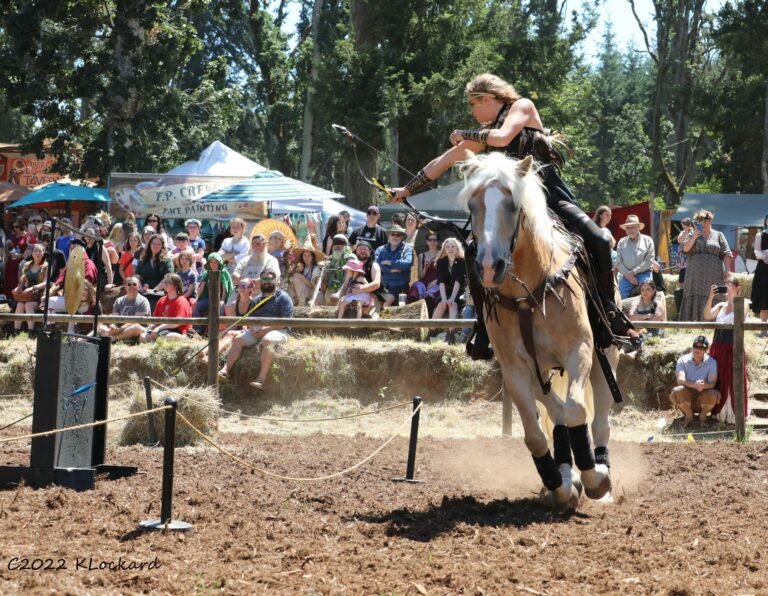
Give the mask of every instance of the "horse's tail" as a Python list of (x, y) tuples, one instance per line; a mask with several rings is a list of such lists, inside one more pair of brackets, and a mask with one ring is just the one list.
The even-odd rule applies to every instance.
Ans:
[[(553, 438), (553, 433), (554, 423), (550, 417), (545, 407), (540, 403), (538, 403), (539, 419), (541, 427), (547, 435), (551, 444)], [(551, 380), (552, 390), (557, 396), (566, 396), (568, 393), (568, 376), (566, 371), (562, 375), (556, 373)], [(591, 382), (587, 382), (585, 389), (584, 398), (584, 403), (587, 413), (587, 424), (590, 425), (594, 417), (594, 395)]]

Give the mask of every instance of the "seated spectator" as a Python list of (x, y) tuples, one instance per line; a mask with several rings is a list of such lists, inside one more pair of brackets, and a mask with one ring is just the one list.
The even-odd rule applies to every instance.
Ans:
[(430, 232), (426, 239), (428, 250), (418, 255), (418, 279), (412, 285), (407, 298), (407, 303), (411, 303), (421, 299), (425, 299), (429, 311), (431, 315), (439, 298), (439, 285), (437, 279), (437, 258), (440, 251), (440, 239), (436, 233)]
[[(355, 249), (355, 255), (359, 261), (363, 264), (364, 277), (368, 283), (356, 289), (357, 293), (370, 293), (376, 299), (383, 302), (383, 294), (381, 291), (381, 269), (378, 263), (373, 260), (371, 246), (367, 241), (359, 240)], [(343, 282), (341, 287), (337, 293), (331, 296), (331, 303), (336, 304), (340, 298), (341, 293), (346, 289)], [(374, 307), (368, 308), (368, 314), (372, 313)], [(345, 281), (350, 278), (346, 277)]]
[(337, 303), (339, 298), (338, 293), (345, 279), (345, 274), (343, 267), (353, 255), (346, 237), (342, 234), (337, 234), (332, 239), (332, 245), (326, 263), (323, 279), (321, 283), (321, 294), (322, 298), (318, 302), (328, 305), (333, 305)]
[[(12, 296), (16, 303), (15, 313), (20, 314), (34, 314), (40, 303), (40, 299), (46, 285), (48, 264), (44, 259), (45, 253), (45, 247), (41, 244), (35, 244), (32, 250), (31, 259), (23, 263), (20, 271), (19, 284), (12, 292)], [(14, 334), (21, 332), (22, 321), (13, 321)], [(27, 329), (30, 334), (34, 333), (35, 324), (34, 320), (27, 320)]]
[[(149, 301), (139, 293), (139, 287), (140, 281), (138, 277), (130, 275), (126, 278), (125, 287), (125, 295), (118, 298), (114, 303), (112, 314), (119, 316), (141, 316), (148, 317), (152, 315)], [(112, 324), (108, 325), (100, 324), (98, 330), (98, 334), (104, 337), (108, 336), (115, 340), (135, 339), (147, 330), (140, 323), (126, 323), (121, 325)]]
[[(645, 281), (640, 286), (640, 297), (631, 304), (628, 317), (631, 321), (639, 322), (648, 321), (666, 321), (666, 302), (663, 297), (657, 298), (656, 287), (652, 281)], [(652, 329), (648, 331), (642, 330), (641, 333), (647, 333), (653, 336), (663, 336), (662, 329)]]
[[(243, 278), (235, 285), (237, 298), (232, 304), (225, 304), (225, 316), (231, 316), (244, 317), (249, 314), (251, 309), (255, 304), (250, 292), (254, 286), (253, 281), (247, 278)], [(219, 353), (221, 353), (229, 347), (235, 337), (245, 330), (245, 326), (238, 325), (225, 333), (219, 337)], [(208, 359), (208, 352), (209, 346), (207, 346), (196, 356), (207, 365)]]
[[(45, 221), (41, 227), (39, 235), (40, 237), (40, 243), (45, 247), (45, 254), (44, 258), (51, 269), (51, 279), (56, 279), (61, 271), (66, 265), (66, 257), (63, 252), (54, 246), (52, 258), (50, 253), (51, 225), (51, 221)], [(31, 256), (27, 260), (31, 260)]]
[(622, 299), (628, 298), (639, 290), (639, 284), (652, 278), (652, 266), (655, 256), (655, 251), (653, 241), (650, 237), (639, 233), (646, 225), (635, 215), (629, 215), (625, 223), (620, 226), (628, 235), (618, 241), (617, 252), (616, 268), (621, 275), (619, 289)]
[(193, 305), (196, 300), (196, 295), (198, 279), (198, 275), (193, 266), (194, 262), (194, 254), (190, 251), (184, 251), (178, 255), (179, 270), (177, 272), (183, 283), (183, 290), (182, 295)]
[(143, 249), (140, 235), (134, 231), (128, 237), (124, 245), (122, 254), (118, 262), (120, 275), (123, 280), (127, 280), (128, 277), (134, 275), (135, 269), (137, 267), (142, 256)]
[(700, 423), (704, 423), (708, 415), (721, 398), (718, 390), (714, 388), (718, 380), (716, 360), (706, 353), (709, 343), (706, 337), (701, 335), (696, 337), (693, 343), (691, 352), (679, 358), (676, 367), (676, 379), (677, 385), (670, 394), (670, 400), (685, 416), (683, 426), (687, 427), (693, 421), (694, 413), (698, 410)]
[(390, 306), (396, 302), (399, 294), (407, 294), (410, 282), (411, 268), (413, 264), (413, 247), (405, 243), (406, 231), (401, 227), (396, 225), (391, 227), (388, 234), (389, 242), (378, 248), (375, 253), (375, 260), (381, 269), (384, 291), (384, 306)]
[(303, 248), (296, 248), (292, 251), (294, 259), (293, 272), (290, 278), (291, 281), (290, 290), (295, 300), (295, 304), (299, 306), (306, 306), (314, 294), (316, 288), (321, 276), (322, 268), (318, 263), (325, 261), (325, 253), (306, 246)]
[(416, 216), (413, 212), (409, 212), (405, 215), (404, 222), (404, 227), (406, 232), (406, 236), (404, 242), (412, 247), (415, 246), (416, 237), (418, 232), (419, 222)]
[(432, 318), (437, 319), (443, 318), (447, 311), (449, 319), (457, 319), (460, 306), (459, 302), (466, 286), (467, 278), (466, 264), (462, 247), (455, 238), (447, 238), (444, 242), (437, 260), (437, 279), (439, 286), (440, 301), (435, 307)]
[(202, 273), (205, 257), (204, 257), (206, 245), (205, 240), (200, 236), (201, 226), (201, 222), (195, 218), (186, 220), (185, 225), (187, 232), (191, 249), (194, 255), (194, 267), (198, 274)]
[[(181, 295), (183, 290), (183, 282), (177, 274), (172, 273), (166, 275), (159, 287), (165, 291), (165, 295), (158, 301), (153, 313), (153, 317), (189, 318), (192, 314), (191, 307), (186, 299)], [(169, 340), (186, 339), (191, 325), (187, 323), (181, 324), (163, 323), (156, 325), (151, 325), (138, 337), (141, 343), (153, 342), (160, 338)]]
[(174, 247), (171, 251), (171, 256), (173, 264), (176, 269), (180, 268), (178, 261), (179, 256), (183, 253), (186, 252), (193, 256), (194, 260), (194, 251), (191, 249), (189, 237), (186, 233), (180, 232), (174, 236)]
[(345, 264), (343, 268), (347, 273), (347, 277), (340, 290), (340, 298), (338, 306), (338, 317), (343, 318), (349, 304), (355, 304), (358, 319), (361, 319), (365, 310), (374, 304), (372, 295), (363, 289), (370, 283), (366, 280), (362, 263), (353, 257)]
[(193, 317), (202, 317), (207, 316), (209, 307), (208, 290), (208, 273), (212, 270), (217, 270), (221, 271), (220, 282), (220, 304), (216, 306), (219, 308), (221, 303), (226, 303), (233, 291), (233, 284), (232, 279), (228, 270), (224, 268), (222, 258), (217, 252), (209, 253), (205, 266), (205, 270), (202, 275), (196, 292), (197, 296), (197, 300), (194, 309)]
[[(278, 329), (253, 325), (235, 337), (227, 354), (225, 366), (219, 371), (220, 380), (226, 381), (232, 369), (242, 354), (243, 349), (261, 343), (261, 360), (259, 373), (256, 380), (250, 383), (253, 388), (259, 390), (263, 388), (273, 360), (273, 345), (285, 341), (288, 336), (288, 328)], [(276, 287), (277, 277), (272, 271), (265, 271), (262, 275), (260, 280), (261, 294), (254, 299), (255, 309), (250, 316), (257, 318), (293, 318), (293, 304), (287, 293)]]
[(167, 275), (174, 272), (174, 267), (171, 260), (168, 255), (163, 239), (160, 235), (154, 234), (151, 238), (144, 252), (142, 259), (135, 268), (134, 274), (140, 277), (142, 283), (145, 291), (147, 290), (160, 291), (160, 285), (164, 282)]
[(223, 239), (219, 253), (226, 269), (232, 274), (240, 257), (243, 257), (249, 250), (249, 240), (243, 236), (245, 229), (245, 222), (241, 218), (237, 217), (230, 222), (229, 230), (233, 236)]
[(257, 233), (251, 238), (250, 247), (250, 253), (238, 262), (232, 275), (233, 282), (237, 283), (241, 278), (246, 277), (253, 280), (259, 280), (262, 271), (268, 270), (273, 272), (276, 276), (279, 285), (281, 272), (278, 260), (267, 252), (267, 242), (266, 237), (262, 234)]
[(286, 275), (288, 268), (290, 252), (286, 248), (286, 236), (280, 230), (275, 230), (270, 235), (268, 240), (267, 249), (268, 254), (275, 258), (279, 265), (279, 269), (278, 286), (280, 286), (280, 282), (285, 280)]

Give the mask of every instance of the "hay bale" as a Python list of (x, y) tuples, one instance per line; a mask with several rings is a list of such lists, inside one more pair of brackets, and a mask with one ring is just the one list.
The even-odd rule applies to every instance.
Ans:
[[(218, 427), (218, 409), (222, 405), (210, 387), (178, 388), (179, 393), (190, 396), (195, 402), (185, 399), (174, 393), (163, 391), (153, 388), (153, 401), (156, 407), (168, 397), (172, 397), (178, 401), (178, 411), (184, 415), (192, 424), (206, 435), (211, 435)], [(120, 437), (120, 445), (149, 444), (147, 417), (138, 416), (127, 420)], [(175, 437), (175, 446), (179, 447), (199, 444), (201, 440), (198, 435), (181, 419), (177, 418)], [(129, 413), (136, 413), (146, 411), (146, 403), (143, 389), (134, 392), (129, 408)], [(165, 411), (152, 413), (154, 420), (157, 437), (161, 444), (164, 442), (165, 421)]]

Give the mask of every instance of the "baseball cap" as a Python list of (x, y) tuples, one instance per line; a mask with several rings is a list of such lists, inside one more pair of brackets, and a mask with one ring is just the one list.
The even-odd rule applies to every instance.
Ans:
[(377, 215), (380, 215), (380, 211), (379, 207), (375, 205), (370, 205), (372, 206), (369, 206), (366, 212), (367, 213), (373, 212)]
[(698, 335), (694, 340), (692, 346), (693, 348), (708, 349), (709, 345), (708, 339), (702, 335)]

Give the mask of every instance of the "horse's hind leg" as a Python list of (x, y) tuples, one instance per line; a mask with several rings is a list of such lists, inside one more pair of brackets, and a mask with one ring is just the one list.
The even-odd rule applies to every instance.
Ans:
[[(542, 431), (538, 418), (538, 414), (535, 401), (533, 397), (533, 378), (527, 384), (520, 379), (512, 380), (510, 373), (504, 373), (504, 379), (505, 385), (517, 408), (520, 415), (524, 431), (524, 441), (532, 456), (535, 465), (545, 487), (549, 492), (550, 497), (555, 505), (575, 508), (579, 499), (579, 494), (571, 479), (571, 466), (557, 461), (553, 458), (549, 448), (546, 434)], [(562, 441), (555, 446), (555, 452), (559, 459), (564, 459)], [(570, 452), (566, 455), (570, 461)]]

